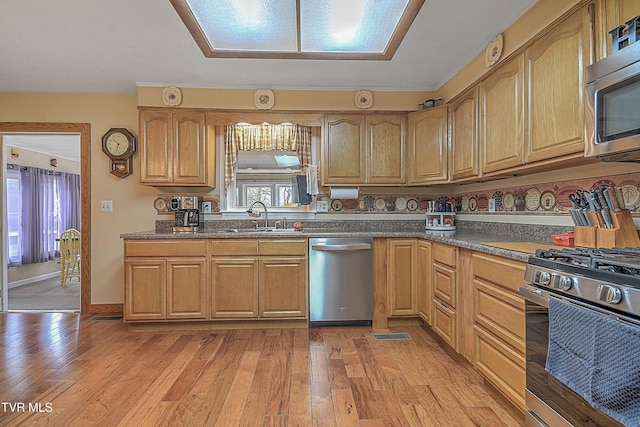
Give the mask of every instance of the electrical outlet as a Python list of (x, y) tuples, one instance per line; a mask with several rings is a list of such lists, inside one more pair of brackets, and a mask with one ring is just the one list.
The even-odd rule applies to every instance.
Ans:
[(206, 214), (209, 213), (211, 213), (212, 207), (212, 206), (211, 202), (203, 202), (202, 205), (202, 212)]
[(112, 212), (113, 210), (113, 205), (111, 200), (102, 200), (100, 203), (101, 211), (104, 212)]
[(329, 202), (327, 201), (317, 201), (316, 204), (316, 211), (319, 212), (328, 212), (329, 208)]

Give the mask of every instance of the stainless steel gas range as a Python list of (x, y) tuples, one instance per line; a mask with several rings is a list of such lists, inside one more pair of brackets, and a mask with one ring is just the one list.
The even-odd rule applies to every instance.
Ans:
[(609, 249), (567, 248), (560, 250), (539, 250), (529, 258), (524, 277), (527, 284), (518, 290), (526, 298), (526, 426), (640, 426), (640, 248)]

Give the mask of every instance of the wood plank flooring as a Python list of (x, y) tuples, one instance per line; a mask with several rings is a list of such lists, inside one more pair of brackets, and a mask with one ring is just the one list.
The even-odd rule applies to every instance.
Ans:
[(412, 341), (376, 341), (368, 328), (272, 329), (204, 331), (130, 332), (122, 320), (98, 320), (72, 313), (0, 313), (0, 426), (46, 425), (53, 426), (469, 426), (522, 426), (489, 392), (477, 377), (441, 348), (431, 335), (416, 327), (392, 328), (411, 335)]

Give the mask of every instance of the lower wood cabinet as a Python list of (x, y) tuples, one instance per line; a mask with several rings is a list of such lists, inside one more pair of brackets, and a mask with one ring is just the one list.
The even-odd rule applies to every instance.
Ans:
[(387, 252), (388, 256), (387, 263), (388, 267), (387, 272), (387, 292), (388, 316), (415, 316), (417, 313), (417, 287), (418, 283), (417, 278), (417, 252), (418, 244), (417, 239), (388, 239), (387, 244)]
[(259, 240), (251, 239), (222, 239), (211, 241), (211, 318), (245, 318), (249, 319), (272, 318), (307, 319), (307, 248), (306, 239)]
[(475, 357), (474, 364), (477, 370), (513, 403), (524, 411), (525, 377), (525, 305), (523, 297), (519, 295), (517, 290), (523, 283), (525, 263), (482, 253), (473, 253), (473, 274), (475, 322), (474, 327)]
[(162, 241), (125, 241), (125, 305), (124, 316), (126, 321), (145, 321), (185, 319), (203, 319), (207, 318), (206, 275), (206, 249), (205, 240), (196, 240), (188, 242)]
[(438, 243), (433, 243), (432, 248), (433, 265), (432, 278), (432, 329), (449, 345), (456, 351), (458, 347), (458, 341), (456, 319), (456, 306), (457, 276), (456, 272), (457, 260), (457, 248), (449, 245)]
[(431, 294), (432, 282), (432, 255), (431, 242), (419, 240), (417, 250), (417, 304), (418, 314), (421, 319), (429, 325), (431, 325), (431, 314), (432, 298)]
[(161, 240), (125, 240), (125, 303), (124, 316), (126, 321), (210, 320), (220, 319), (304, 319), (308, 318), (307, 289), (307, 239), (210, 239), (177, 241), (173, 239)]

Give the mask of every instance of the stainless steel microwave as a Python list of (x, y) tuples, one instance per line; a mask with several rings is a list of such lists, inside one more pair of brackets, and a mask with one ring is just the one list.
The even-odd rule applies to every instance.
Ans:
[(587, 99), (585, 108), (588, 140), (585, 145), (585, 157), (597, 157), (605, 161), (625, 161), (640, 162), (640, 42), (636, 42), (587, 67), (586, 72), (587, 83), (586, 88)]

